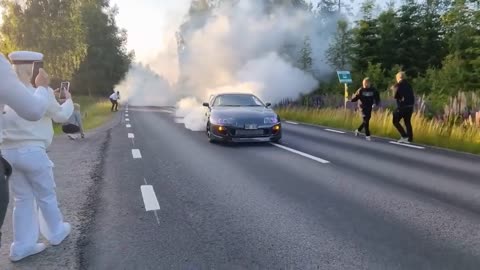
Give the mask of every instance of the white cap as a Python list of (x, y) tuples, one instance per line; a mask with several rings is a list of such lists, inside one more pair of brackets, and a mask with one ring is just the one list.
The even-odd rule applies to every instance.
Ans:
[(36, 61), (43, 61), (43, 59), (44, 55), (40, 53), (31, 51), (16, 51), (9, 54), (9, 58), (13, 65), (14, 64), (30, 64)]

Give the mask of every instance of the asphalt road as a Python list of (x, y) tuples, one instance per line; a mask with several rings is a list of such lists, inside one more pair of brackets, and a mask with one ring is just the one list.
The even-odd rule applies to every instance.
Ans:
[(96, 188), (94, 215), (86, 239), (80, 262), (82, 269), (480, 269), (480, 157), (424, 147), (415, 148), (394, 144), (378, 138), (368, 142), (349, 133), (342, 134), (317, 127), (285, 123), (282, 148), (269, 144), (253, 144), (230, 146), (208, 143), (204, 133), (187, 130), (165, 110), (150, 108), (129, 108), (128, 117), (111, 130), (108, 146), (104, 158), (103, 179)]

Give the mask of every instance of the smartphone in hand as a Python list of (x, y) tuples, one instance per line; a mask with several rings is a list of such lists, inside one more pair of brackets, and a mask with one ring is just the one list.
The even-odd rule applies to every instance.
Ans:
[(61, 82), (60, 90), (59, 99), (62, 100), (66, 98), (66, 92), (69, 92), (70, 82), (66, 81), (68, 82)]
[(39, 73), (40, 68), (43, 68), (43, 62), (41, 61), (35, 61), (34, 63), (33, 61), (32, 72), (31, 84), (36, 88), (35, 80)]

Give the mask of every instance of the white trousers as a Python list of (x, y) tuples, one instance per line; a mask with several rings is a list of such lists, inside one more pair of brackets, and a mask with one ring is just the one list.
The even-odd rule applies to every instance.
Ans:
[(63, 218), (58, 205), (55, 189), (55, 185), (53, 173), (53, 163), (49, 158), (44, 148), (38, 147), (24, 147), (22, 148), (5, 150), (1, 151), (4, 156), (11, 164), (13, 168), (13, 173), (10, 179), (10, 185), (14, 201), (13, 220), (14, 236), (14, 240), (11, 247), (11, 253), (20, 254), (32, 248), (37, 242), (39, 238), (39, 231), (48, 241), (56, 241), (58, 237), (61, 237), (64, 229), (63, 224)]

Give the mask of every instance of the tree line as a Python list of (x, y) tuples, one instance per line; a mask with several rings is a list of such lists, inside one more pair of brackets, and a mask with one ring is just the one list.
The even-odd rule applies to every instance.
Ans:
[[(357, 21), (352, 23), (344, 19), (338, 21), (337, 28), (334, 38), (326, 55), (328, 62), (335, 70), (344, 69), (351, 70), (358, 87), (363, 76), (368, 76), (372, 79), (379, 90), (387, 90), (397, 72), (405, 70), (417, 93), (429, 96), (436, 100), (444, 101), (449, 97), (457, 94), (461, 91), (480, 91), (480, 2), (476, 0), (428, 0), (424, 1), (404, 0), (400, 6), (396, 7), (391, 5), (377, 14), (375, 11), (376, 5), (374, 0), (366, 0), (361, 7), (361, 18)], [(336, 79), (332, 77), (330, 89), (339, 90), (333, 85)]]
[(114, 86), (124, 78), (134, 58), (134, 53), (126, 50), (127, 35), (126, 31), (117, 27), (115, 18), (118, 13), (118, 9), (110, 4), (108, 0), (26, 0), (22, 5), (15, 1), (3, 0), (0, 4), (4, 9), (3, 18), (3, 23), (0, 27), (0, 52), (5, 55), (16, 50), (31, 50), (41, 52), (45, 55), (45, 67), (52, 76), (52, 84), (57, 87), (61, 81), (71, 81), (71, 87), (76, 95), (85, 95), (94, 96), (105, 95), (111, 92)]

